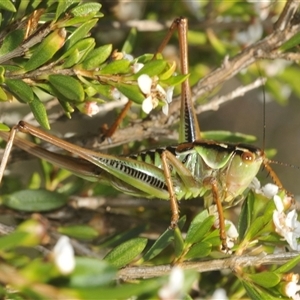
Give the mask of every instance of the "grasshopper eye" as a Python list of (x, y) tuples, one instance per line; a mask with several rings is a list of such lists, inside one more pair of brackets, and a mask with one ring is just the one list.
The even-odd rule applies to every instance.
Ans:
[(248, 151), (246, 151), (242, 153), (241, 156), (242, 160), (245, 162), (251, 162), (255, 160), (255, 156), (252, 152)]

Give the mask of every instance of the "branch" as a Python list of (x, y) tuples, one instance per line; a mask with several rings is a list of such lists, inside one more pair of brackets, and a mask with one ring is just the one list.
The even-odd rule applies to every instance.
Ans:
[(277, 30), (283, 30), (287, 27), (289, 23), (293, 18), (294, 17), (299, 5), (299, 1), (292, 0), (288, 0), (286, 3), (284, 8), (280, 16), (277, 21), (274, 25), (274, 29)]
[[(196, 262), (185, 262), (179, 265), (181, 268), (185, 270), (193, 269), (202, 273), (205, 272), (221, 270), (230, 269), (234, 271), (235, 270), (241, 267), (253, 266), (262, 265), (283, 264), (296, 257), (300, 254), (300, 252), (288, 252), (284, 253), (280, 253), (267, 255), (258, 257), (256, 256), (244, 255), (246, 256), (232, 256), (227, 258)], [(169, 274), (172, 268), (172, 265), (159, 265), (161, 266), (141, 267), (128, 267), (123, 269), (118, 272), (118, 279), (129, 280), (141, 278), (149, 278), (156, 277)]]
[(216, 110), (218, 110), (220, 105), (233, 100), (239, 97), (243, 96), (248, 92), (261, 86), (264, 85), (267, 80), (266, 78), (259, 78), (252, 83), (248, 85), (239, 87), (233, 91), (226, 95), (212, 98), (209, 103), (197, 107), (196, 113), (199, 114), (205, 111)]

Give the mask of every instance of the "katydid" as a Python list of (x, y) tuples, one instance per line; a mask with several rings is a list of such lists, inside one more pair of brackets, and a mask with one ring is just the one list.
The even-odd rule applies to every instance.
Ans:
[[(201, 139), (200, 130), (191, 99), (191, 93), (188, 78), (182, 84), (181, 109), (179, 135), (179, 144), (172, 146), (142, 152), (135, 155), (123, 156), (114, 156), (85, 149), (67, 142), (22, 121), (11, 129), (10, 135), (0, 131), (0, 136), (8, 141), (0, 168), (0, 182), (13, 144), (30, 153), (68, 170), (79, 176), (88, 180), (103, 182), (111, 185), (119, 191), (134, 196), (170, 200), (172, 214), (170, 227), (175, 228), (179, 218), (178, 201), (203, 196), (206, 208), (212, 205), (216, 205), (219, 218), (220, 237), (223, 249), (227, 249), (223, 210), (223, 206), (230, 207), (242, 198), (242, 194), (254, 178), (262, 165), (267, 169), (276, 185), (282, 188), (281, 183), (271, 168), (263, 150), (252, 146), (240, 144), (219, 143)], [(188, 74), (187, 41), (187, 20), (183, 18), (178, 18), (173, 23), (158, 52), (161, 52), (176, 28), (178, 28), (181, 51), (181, 69), (183, 74)], [(14, 136), (19, 131), (30, 134), (61, 148), (79, 157), (76, 158), (51, 152), (30, 142)]]

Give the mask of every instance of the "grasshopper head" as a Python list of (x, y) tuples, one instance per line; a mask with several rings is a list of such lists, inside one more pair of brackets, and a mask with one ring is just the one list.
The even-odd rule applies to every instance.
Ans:
[(226, 190), (225, 202), (230, 201), (237, 196), (242, 194), (244, 190), (248, 187), (257, 174), (262, 164), (264, 164), (265, 156), (263, 151), (258, 148), (252, 146), (246, 145), (237, 145), (227, 165), (223, 174), (225, 182)]
[(197, 143), (196, 150), (204, 161), (207, 167), (205, 169), (204, 179), (213, 177), (217, 180), (219, 187), (219, 192), (221, 196), (223, 204), (226, 204), (230, 205), (237, 197), (241, 198), (242, 194), (257, 174), (262, 164), (265, 164), (265, 156), (263, 151), (258, 148), (252, 146), (241, 144), (236, 145), (228, 143), (219, 143), (208, 141), (204, 141)]

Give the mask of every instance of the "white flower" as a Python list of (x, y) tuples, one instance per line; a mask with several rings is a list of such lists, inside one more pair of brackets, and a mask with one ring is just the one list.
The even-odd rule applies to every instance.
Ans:
[(127, 97), (120, 92), (117, 88), (113, 88), (111, 91), (111, 95), (113, 99), (117, 101), (121, 101), (123, 102), (128, 101), (128, 97)]
[(277, 185), (270, 183), (267, 184), (261, 188), (261, 190), (264, 196), (265, 195), (267, 198), (272, 199), (276, 194), (277, 196), (278, 190), (279, 192), (279, 187)]
[(136, 63), (138, 62), (134, 63), (132, 67), (133, 71), (134, 74), (135, 72), (135, 74), (141, 70), (144, 66), (144, 64), (140, 63)]
[(220, 288), (216, 289), (210, 299), (213, 300), (227, 300), (228, 298), (226, 292), (223, 288)]
[(125, 52), (122, 52), (123, 56), (123, 59), (130, 61), (130, 62), (133, 61), (134, 58), (133, 55), (129, 54)]
[(149, 95), (151, 91), (152, 81), (152, 80), (149, 75), (145, 74), (143, 74), (139, 76), (137, 80), (138, 81), (138, 85), (140, 89), (144, 94)]
[[(225, 220), (225, 226), (229, 228), (226, 230), (227, 237), (226, 238), (226, 242), (227, 246), (229, 249), (233, 248), (234, 244), (234, 241), (236, 241), (239, 235), (238, 236), (238, 232), (234, 224), (229, 220)], [(228, 226), (229, 224), (229, 227)]]
[(144, 102), (143, 100), (142, 107), (143, 111), (147, 114), (149, 114), (153, 108), (153, 104), (152, 97), (150, 96), (146, 98), (145, 98)]
[(75, 267), (75, 263), (74, 250), (70, 242), (70, 239), (66, 236), (61, 236), (57, 242), (53, 249), (53, 253), (54, 261), (57, 267), (61, 273), (65, 275), (69, 274), (73, 271)]
[(184, 279), (184, 274), (182, 269), (178, 266), (174, 266), (171, 271), (168, 283), (161, 288), (158, 293), (161, 300), (181, 299), (181, 292), (183, 287)]
[(168, 115), (169, 107), (169, 103), (173, 102), (172, 101), (174, 86), (168, 87), (166, 91), (158, 84), (156, 90), (157, 88), (158, 95), (156, 96), (164, 102), (164, 103), (162, 110), (165, 115)]
[(297, 219), (297, 213), (295, 209), (292, 210), (286, 214), (284, 211), (284, 201), (277, 195), (274, 196), (274, 201), (276, 208), (273, 213), (273, 224), (274, 222), (276, 232), (284, 238), (290, 246), (292, 250), (300, 251), (300, 245), (298, 244), (298, 240), (300, 237), (300, 223)]
[(298, 293), (296, 293), (300, 291), (300, 285), (297, 285), (297, 282), (291, 281), (290, 283), (289, 281), (285, 287), (285, 292), (286, 296), (295, 300), (296, 300), (300, 299), (300, 297)]
[(165, 90), (158, 84), (156, 84), (154, 88), (153, 85), (153, 81), (150, 77), (150, 76), (146, 74), (143, 74), (138, 77), (137, 82), (138, 80), (138, 85), (143, 94), (147, 95), (142, 104), (142, 108), (145, 113), (147, 114), (158, 105), (159, 101), (159, 100), (165, 103), (162, 108), (163, 113), (167, 115), (168, 113), (168, 106), (172, 101), (173, 92), (174, 88), (173, 86), (168, 88), (169, 89)]
[(98, 105), (97, 106), (97, 102), (85, 102), (84, 109), (85, 114), (91, 117), (92, 116), (98, 113), (100, 109)]

